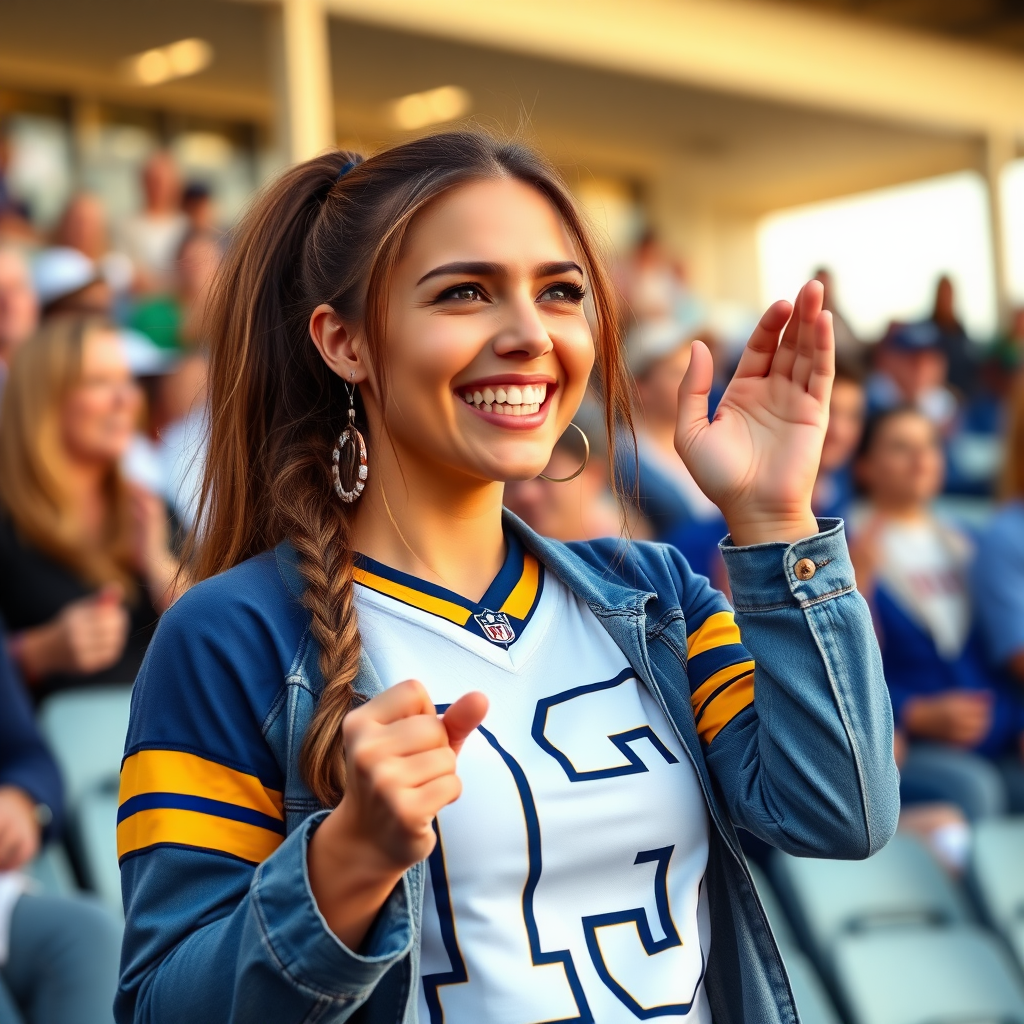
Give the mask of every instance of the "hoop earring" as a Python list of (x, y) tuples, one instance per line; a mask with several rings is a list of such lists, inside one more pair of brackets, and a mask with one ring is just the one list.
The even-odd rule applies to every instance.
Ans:
[(588, 465), (590, 454), (590, 450), (589, 439), (583, 430), (574, 422), (570, 421), (570, 426), (574, 427), (578, 432), (582, 439), (584, 444), (584, 457), (580, 466), (569, 476), (562, 478), (552, 478), (542, 473), (538, 474), (539, 478), (548, 482), (559, 483), (569, 482), (579, 477), (584, 471)]
[[(349, 398), (348, 423), (340, 435), (332, 453), (332, 478), (335, 491), (340, 500), (346, 503), (352, 503), (358, 500), (363, 492), (368, 474), (367, 463), (367, 450), (363, 436), (355, 425), (355, 411), (354, 400), (355, 386), (346, 382)], [(346, 489), (340, 478), (340, 465), (341, 453), (349, 443), (358, 449), (358, 464), (355, 481), (351, 489)]]

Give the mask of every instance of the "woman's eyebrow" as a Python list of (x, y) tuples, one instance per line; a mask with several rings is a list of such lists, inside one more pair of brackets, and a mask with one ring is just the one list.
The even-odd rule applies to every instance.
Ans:
[[(454, 275), (496, 276), (506, 272), (507, 268), (501, 264), (484, 261), (456, 261), (439, 266), (429, 271), (417, 281), (417, 286), (434, 277)], [(548, 277), (572, 271), (583, 274), (582, 268), (573, 261), (557, 261), (539, 264), (534, 271), (535, 277)]]

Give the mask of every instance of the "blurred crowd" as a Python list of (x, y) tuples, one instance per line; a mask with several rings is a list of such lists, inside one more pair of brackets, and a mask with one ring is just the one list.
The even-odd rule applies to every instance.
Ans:
[[(201, 182), (183, 182), (170, 155), (158, 151), (142, 169), (143, 209), (114, 225), (94, 195), (74, 195), (52, 233), (42, 236), (0, 182), (0, 720), (0, 1020), (7, 1000), (26, 1023), (63, 1020), (59, 998), (103, 1004), (115, 984), (117, 924), (88, 900), (35, 893), (24, 869), (61, 830), (62, 782), (37, 727), (36, 712), (59, 692), (133, 681), (160, 614), (177, 597), (180, 545), (194, 521), (204, 455), (207, 297), (224, 245), (213, 196)], [(989, 343), (970, 338), (957, 318), (953, 283), (940, 279), (931, 316), (914, 323), (892, 323), (880, 339), (859, 339), (836, 307), (834, 284), (824, 269), (818, 273), (837, 332), (837, 374), (814, 500), (817, 515), (846, 520), (859, 585), (874, 616), (896, 717), (905, 827), (919, 834), (953, 872), (963, 867), (971, 822), (1024, 807), (1024, 311), (1008, 336)], [(545, 474), (566, 484), (536, 479), (508, 485), (506, 503), (539, 532), (564, 541), (627, 533), (676, 545), (719, 588), (729, 591), (718, 546), (727, 529), (717, 508), (701, 493), (674, 451), (676, 397), (695, 337), (707, 342), (716, 360), (711, 415), (723, 399), (738, 351), (733, 339), (718, 336), (682, 268), (650, 234), (617, 267), (628, 365), (636, 384), (636, 449), (624, 438), (611, 459), (600, 416), (586, 403), (576, 422), (589, 439), (588, 462), (578, 432), (565, 433)]]
[(40, 233), (0, 182), (0, 719), (0, 1020), (38, 1024), (74, 1020), (109, 1021), (119, 953), (119, 922), (93, 900), (40, 892), (25, 871), (47, 841), (60, 836), (64, 788), (53, 757), (41, 737), (35, 714), (57, 692), (133, 681), (160, 615), (176, 597), (179, 546), (194, 517), (203, 457), (207, 348), (202, 331), (207, 296), (224, 244), (210, 190), (200, 182), (184, 183), (171, 156), (157, 151), (142, 168), (143, 209), (113, 225), (95, 195), (73, 195), (52, 233)]

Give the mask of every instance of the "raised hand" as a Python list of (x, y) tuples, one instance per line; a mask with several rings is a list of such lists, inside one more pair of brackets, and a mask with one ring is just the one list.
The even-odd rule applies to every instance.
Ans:
[(708, 397), (714, 370), (710, 353), (702, 342), (694, 342), (690, 365), (680, 387), (675, 447), (699, 486), (724, 514), (735, 544), (742, 545), (780, 540), (793, 541), (818, 532), (810, 501), (826, 429), (834, 366), (834, 343), (831, 314), (822, 310), (823, 287), (813, 280), (802, 287), (794, 306), (782, 300), (768, 308), (753, 332), (712, 422), (708, 422)]
[(343, 729), (346, 788), (344, 798), (312, 838), (308, 857), (310, 882), (322, 914), (341, 940), (354, 950), (403, 872), (429, 855), (437, 839), (431, 824), (440, 809), (459, 797), (462, 785), (455, 772), (457, 755), (469, 734), (479, 725), (487, 711), (487, 698), (478, 691), (464, 695), (439, 718), (424, 686), (413, 679), (395, 685), (347, 715)]

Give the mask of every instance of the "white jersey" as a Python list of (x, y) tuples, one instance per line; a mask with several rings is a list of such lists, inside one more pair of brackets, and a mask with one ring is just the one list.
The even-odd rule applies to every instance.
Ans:
[(703, 881), (709, 848), (706, 807), (695, 771), (669, 723), (592, 612), (510, 537), (507, 562), (479, 604), (363, 557), (356, 568), (356, 607), (364, 648), (385, 687), (411, 677), (422, 681), (440, 711), (470, 690), (484, 691), (491, 703), (485, 722), (467, 740), (457, 762), (463, 796), (441, 811), (434, 825), (439, 839), (430, 859), (422, 932), (419, 1018), (422, 1024), (533, 1024), (537, 1022), (631, 1022), (648, 1017), (711, 1024), (703, 983), (711, 936)]

